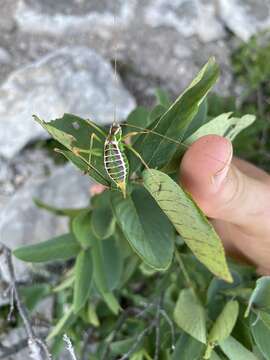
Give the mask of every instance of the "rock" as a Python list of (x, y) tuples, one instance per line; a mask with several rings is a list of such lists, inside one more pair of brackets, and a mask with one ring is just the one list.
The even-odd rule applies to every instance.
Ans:
[(8, 65), (11, 60), (11, 56), (10, 55), (5, 48), (1, 47), (0, 48), (0, 64), (6, 65), (7, 63)]
[(106, 1), (97, 0), (93, 1), (77, 0), (58, 0), (57, 2), (47, 1), (25, 0), (21, 0), (16, 12), (16, 18), (18, 25), (22, 31), (33, 33), (39, 33), (57, 35), (61, 35), (67, 32), (85, 31), (87, 29), (92, 28), (103, 33), (108, 30), (103, 26), (112, 26), (116, 23), (122, 26), (127, 25), (132, 18), (137, 0), (122, 1), (124, 0)]
[(12, 73), (3, 84), (0, 89), (0, 155), (9, 158), (13, 156), (27, 143), (45, 134), (44, 130), (32, 120), (32, 114), (36, 114), (47, 120), (62, 116), (64, 112), (70, 112), (86, 118), (90, 117), (100, 123), (108, 123), (113, 120), (114, 100), (116, 105), (119, 119), (125, 118), (135, 105), (134, 99), (123, 87), (119, 78), (115, 78), (111, 65), (95, 52), (84, 47), (73, 47), (57, 50), (41, 60)]
[(197, 35), (202, 41), (207, 42), (219, 39), (225, 37), (225, 32), (222, 25), (217, 19), (215, 11), (215, 1), (187, 0), (176, 0), (169, 2), (166, 0), (152, 0), (146, 9), (145, 14), (146, 23), (155, 27), (166, 26), (175, 28), (179, 33), (185, 37), (189, 37), (195, 35)]
[(5, 205), (18, 189), (22, 186), (30, 179), (43, 180), (47, 175), (51, 173), (56, 169), (56, 165), (54, 164), (53, 159), (48, 156), (47, 152), (40, 149), (30, 148), (32, 149), (27, 149), (22, 152), (17, 156), (10, 160), (0, 159), (0, 212)]
[[(91, 182), (87, 176), (84, 176), (76, 169), (70, 163), (56, 170), (47, 180), (30, 179), (21, 189), (20, 188), (9, 201), (0, 213), (0, 241), (13, 249), (20, 246), (27, 245), (39, 242), (64, 233), (68, 230), (67, 218), (61, 217), (57, 217), (44, 210), (38, 209), (33, 202), (33, 198), (38, 198), (49, 204), (61, 207), (80, 207), (87, 206), (89, 202), (89, 189)], [(16, 260), (16, 272), (17, 276), (21, 281), (27, 275), (25, 271), (26, 263)]]
[(218, 0), (219, 6), (219, 12), (220, 16), (228, 28), (235, 34), (244, 41), (246, 41), (253, 35), (257, 32), (263, 30), (270, 28), (270, 0), (263, 0), (259, 1), (255, 0)]

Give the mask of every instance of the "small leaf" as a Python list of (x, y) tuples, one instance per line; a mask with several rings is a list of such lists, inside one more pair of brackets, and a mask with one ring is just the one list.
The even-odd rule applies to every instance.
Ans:
[(170, 220), (179, 234), (190, 248), (194, 254), (212, 273), (228, 282), (232, 282), (232, 278), (227, 265), (223, 246), (221, 241), (214, 229), (205, 216), (192, 199), (184, 190), (167, 175), (157, 170), (150, 169), (144, 171), (143, 175), (144, 185)]
[(174, 319), (177, 325), (187, 333), (194, 338), (202, 343), (206, 343), (206, 320), (205, 311), (194, 293), (192, 289), (185, 289), (180, 292), (174, 311)]
[(252, 353), (247, 349), (239, 342), (231, 336), (229, 336), (229, 337), (219, 343), (219, 345), (224, 353), (226, 354), (229, 359), (230, 360), (258, 360), (258, 358)]
[(173, 253), (173, 249), (174, 230), (170, 223), (158, 206), (145, 189), (141, 188), (136, 188), (128, 198), (123, 199), (122, 195), (117, 192), (112, 192), (112, 200), (113, 210), (116, 217), (117, 221), (129, 243), (133, 249), (147, 265), (157, 270), (166, 270), (169, 266), (172, 260)]
[(74, 257), (79, 253), (80, 249), (79, 244), (73, 234), (68, 234), (62, 235), (40, 243), (19, 248), (13, 251), (14, 256), (15, 256), (21, 260), (29, 262), (45, 262), (57, 260), (66, 260)]
[(45, 203), (39, 199), (35, 198), (33, 200), (36, 206), (40, 208), (48, 211), (58, 216), (64, 216), (73, 217), (79, 214), (83, 209), (64, 208), (59, 208)]
[(210, 331), (208, 338), (208, 344), (206, 352), (205, 359), (209, 359), (213, 349), (216, 345), (217, 342), (224, 340), (230, 335), (234, 327), (238, 317), (239, 311), (239, 305), (237, 301), (232, 300), (227, 303), (218, 317), (214, 323)]
[(87, 248), (91, 246), (91, 233), (92, 235), (91, 226), (91, 215), (90, 211), (82, 211), (73, 219), (72, 224), (72, 228), (73, 232), (81, 246), (86, 249)]
[(256, 282), (256, 286), (249, 300), (249, 303), (247, 309), (245, 313), (246, 318), (249, 314), (251, 307), (255, 306), (256, 308), (264, 311), (269, 310), (270, 310), (270, 276), (266, 276), (259, 278)]
[(249, 126), (255, 121), (256, 117), (252, 115), (246, 115), (240, 118), (230, 117), (232, 113), (224, 113), (213, 119), (202, 126), (194, 133), (183, 142), (188, 146), (201, 137), (206, 135), (213, 134), (223, 136), (227, 138), (232, 141), (242, 130)]
[(73, 305), (74, 313), (78, 313), (85, 304), (89, 297), (90, 291), (92, 284), (92, 280), (93, 268), (91, 254), (91, 249), (82, 250), (77, 257), (76, 261), (75, 270), (75, 277), (74, 292)]
[(238, 316), (239, 310), (239, 305), (237, 301), (232, 300), (227, 303), (223, 309), (220, 315), (219, 315), (210, 331), (208, 338), (208, 342), (211, 343), (215, 343), (219, 341), (225, 340), (231, 333), (235, 325)]
[(192, 337), (185, 333), (183, 333), (178, 340), (176, 344), (175, 350), (172, 356), (172, 360), (201, 360), (202, 358), (202, 354), (204, 347), (204, 345), (200, 342), (196, 340)]
[(88, 319), (89, 323), (95, 327), (99, 327), (100, 325), (99, 318), (98, 318), (95, 305), (90, 302), (89, 301), (87, 315), (88, 315)]
[(47, 338), (47, 341), (49, 341), (55, 337), (64, 333), (72, 324), (76, 319), (78, 317), (74, 314), (73, 309), (73, 307), (70, 307), (69, 309), (64, 315), (57, 323), (49, 334)]
[(257, 315), (253, 314), (250, 319), (250, 327), (254, 340), (260, 351), (264, 356), (266, 360), (270, 360), (270, 341), (269, 343), (270, 335), (270, 330), (266, 324), (259, 318), (257, 318)]
[(120, 308), (117, 300), (114, 296), (111, 291), (119, 284), (121, 277), (123, 264), (120, 252), (115, 245), (113, 237), (106, 240), (100, 240), (93, 236), (92, 249), (92, 256), (94, 271), (94, 280), (95, 284), (103, 299), (112, 311), (117, 314)]
[(20, 294), (24, 303), (24, 304), (29, 311), (33, 310), (37, 304), (48, 296), (51, 295), (52, 291), (50, 285), (46, 284), (38, 284), (38, 283), (33, 285), (27, 286), (20, 288)]

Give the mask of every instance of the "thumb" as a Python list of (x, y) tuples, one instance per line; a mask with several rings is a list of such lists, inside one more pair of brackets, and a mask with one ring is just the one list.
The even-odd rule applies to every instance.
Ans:
[(180, 169), (180, 180), (184, 187), (192, 196), (201, 209), (211, 218), (218, 219), (230, 222), (245, 228), (249, 232), (255, 232), (258, 236), (258, 231), (266, 231), (265, 227), (268, 226), (270, 231), (269, 219), (270, 211), (270, 186), (264, 182), (249, 176), (240, 171), (232, 162), (232, 146), (230, 141), (225, 138), (215, 135), (208, 135), (202, 137), (192, 144), (185, 154), (182, 161)]

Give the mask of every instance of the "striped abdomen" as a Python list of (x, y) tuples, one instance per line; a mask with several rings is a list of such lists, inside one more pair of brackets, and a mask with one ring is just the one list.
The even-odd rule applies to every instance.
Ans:
[(104, 148), (104, 165), (109, 177), (121, 188), (126, 181), (128, 174), (129, 167), (127, 158), (123, 150), (117, 141), (113, 140), (106, 140)]

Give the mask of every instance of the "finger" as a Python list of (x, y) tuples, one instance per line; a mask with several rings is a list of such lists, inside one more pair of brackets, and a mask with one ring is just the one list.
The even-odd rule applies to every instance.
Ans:
[(192, 195), (194, 199), (204, 212), (210, 217), (217, 219), (228, 221), (237, 225), (242, 226), (249, 231), (265, 230), (266, 225), (270, 229), (269, 221), (270, 211), (270, 186), (263, 182), (248, 176), (239, 170), (236, 166), (231, 163), (232, 155), (232, 147), (230, 142), (226, 139), (222, 137), (214, 135), (209, 135), (200, 138), (188, 149), (183, 158), (180, 169), (180, 178), (183, 185)]

